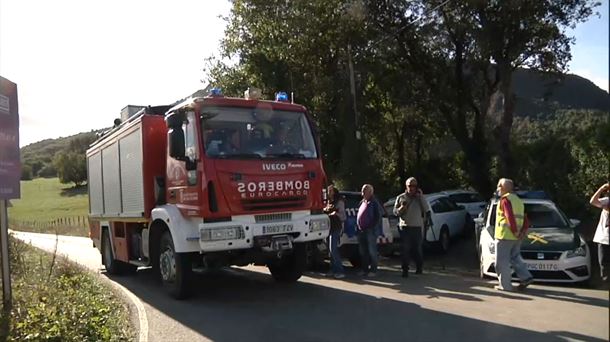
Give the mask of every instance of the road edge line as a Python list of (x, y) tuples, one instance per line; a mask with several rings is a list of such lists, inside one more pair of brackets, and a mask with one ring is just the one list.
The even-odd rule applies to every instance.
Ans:
[(147, 315), (144, 307), (142, 303), (138, 297), (126, 288), (120, 284), (107, 277), (102, 276), (99, 270), (96, 274), (104, 281), (108, 282), (112, 286), (122, 291), (123, 295), (129, 300), (130, 300), (132, 305), (135, 306), (138, 319), (138, 336), (137, 340), (140, 342), (148, 342), (148, 324)]

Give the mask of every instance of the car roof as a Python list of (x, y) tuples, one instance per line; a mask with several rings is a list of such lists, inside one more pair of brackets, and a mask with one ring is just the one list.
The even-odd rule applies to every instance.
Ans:
[(479, 194), (475, 191), (469, 190), (456, 189), (452, 189), (454, 190), (445, 190), (438, 193), (440, 193), (448, 195), (461, 194)]
[(526, 199), (524, 198), (537, 199), (546, 199), (550, 200), (550, 197), (545, 191), (541, 190), (519, 190), (515, 191), (515, 194), (521, 198)]
[[(448, 197), (447, 195), (441, 192), (436, 192), (438, 193), (424, 194), (425, 199), (428, 201), (432, 201), (439, 198), (444, 197)], [(394, 196), (384, 202), (384, 206), (390, 205), (391, 204), (393, 205), (396, 200), (396, 197), (398, 196)]]
[[(544, 199), (526, 198), (521, 198), (522, 201), (526, 204), (550, 204), (554, 206), (556, 206), (556, 205), (552, 200), (548, 199)], [(500, 198), (493, 198), (491, 202), (492, 205), (497, 203), (499, 199)]]
[(443, 192), (435, 192), (437, 193), (424, 194), (424, 197), (429, 201), (431, 201), (439, 198), (444, 197), (448, 198), (448, 194), (447, 194)]
[(361, 192), (357, 191), (339, 191), (339, 194), (344, 195), (354, 195), (361, 196)]

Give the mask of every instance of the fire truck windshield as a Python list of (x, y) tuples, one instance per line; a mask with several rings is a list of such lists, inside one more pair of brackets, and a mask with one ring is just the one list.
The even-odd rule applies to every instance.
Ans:
[(204, 148), (207, 156), (212, 158), (235, 159), (314, 159), (318, 157), (314, 139), (308, 120), (303, 112), (275, 111), (269, 108), (263, 109), (224, 107), (206, 107), (202, 112), (201, 118)]

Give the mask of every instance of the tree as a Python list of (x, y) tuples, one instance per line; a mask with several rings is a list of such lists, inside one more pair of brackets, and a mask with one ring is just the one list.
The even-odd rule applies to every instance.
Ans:
[[(500, 164), (498, 174), (511, 176), (510, 136), (515, 100), (512, 90), (512, 74), (517, 68), (525, 66), (532, 69), (559, 73), (564, 72), (570, 57), (570, 45), (574, 40), (566, 35), (565, 29), (585, 20), (591, 15), (596, 2), (584, 0), (519, 0), (493, 1), (473, 0), (452, 2), (420, 0), (414, 1), (372, 2), (371, 11), (374, 15), (379, 32), (391, 32), (390, 38), (380, 40), (379, 44), (370, 44), (376, 49), (385, 49), (397, 53), (397, 58), (404, 63), (403, 69), (407, 69), (425, 85), (428, 95), (426, 101), (440, 114), (448, 128), (461, 146), (469, 165), (470, 181), (482, 194), (492, 191), (490, 167), (494, 151), (498, 153)], [(495, 146), (488, 145), (491, 138), (487, 132), (493, 132)]]
[(38, 177), (49, 178), (56, 177), (57, 175), (57, 169), (53, 164), (52, 162), (48, 164), (47, 164), (43, 167), (40, 170), (37, 175)]
[(30, 165), (26, 164), (23, 164), (21, 170), (21, 180), (32, 180), (32, 168)]
[(74, 183), (76, 187), (80, 186), (87, 178), (86, 156), (83, 154), (71, 151), (64, 151), (58, 153), (55, 157), (53, 162), (57, 170), (59, 178), (61, 183)]
[[(571, 41), (564, 29), (582, 21), (591, 15), (596, 3), (585, 0), (527, 0), (486, 1), (482, 0), (448, 1), (437, 0), (395, 1), (334, 0), (328, 1), (234, 0), (225, 36), (222, 41), (220, 59), (208, 59), (206, 69), (208, 82), (223, 87), (229, 95), (240, 95), (245, 88), (256, 84), (270, 98), (275, 90), (284, 89), (294, 93), (297, 100), (309, 108), (318, 126), (324, 150), (324, 161), (329, 176), (342, 178), (349, 187), (355, 187), (363, 181), (380, 178), (391, 187), (425, 162), (427, 147), (451, 134), (463, 152), (463, 157), (449, 159), (462, 161), (470, 183), (483, 194), (492, 193), (492, 177), (511, 175), (510, 138), (515, 100), (512, 91), (512, 73), (521, 66), (552, 72), (563, 72), (570, 56), (569, 49)], [(362, 131), (363, 141), (355, 138), (355, 130)]]

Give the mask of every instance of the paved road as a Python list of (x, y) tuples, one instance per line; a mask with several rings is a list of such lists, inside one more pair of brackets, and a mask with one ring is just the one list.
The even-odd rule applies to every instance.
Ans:
[[(386, 259), (378, 277), (374, 279), (363, 279), (350, 272), (345, 280), (326, 279), (321, 273), (310, 272), (296, 284), (278, 284), (272, 280), (265, 268), (259, 267), (232, 268), (202, 275), (198, 279), (198, 295), (186, 301), (175, 301), (167, 297), (155, 281), (150, 269), (140, 269), (136, 276), (111, 278), (137, 295), (144, 303), (150, 328), (149, 341), (287, 341), (432, 341), (447, 340), (546, 341), (580, 340), (587, 341), (607, 341), (609, 337), (608, 291), (572, 287), (535, 285), (523, 293), (500, 293), (493, 290), (494, 281), (482, 281), (474, 276), (472, 271), (459, 271), (460, 258), (433, 256), (429, 259), (428, 273), (405, 280), (399, 277), (398, 260)], [(93, 269), (100, 270), (99, 255), (86, 238), (61, 237), (58, 251)], [(53, 236), (19, 233), (18, 237), (46, 249), (52, 249), (55, 241)], [(469, 249), (469, 242), (463, 242), (464, 246), (455, 249)], [(471, 259), (462, 261), (466, 264), (472, 264)]]

